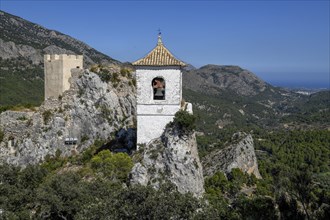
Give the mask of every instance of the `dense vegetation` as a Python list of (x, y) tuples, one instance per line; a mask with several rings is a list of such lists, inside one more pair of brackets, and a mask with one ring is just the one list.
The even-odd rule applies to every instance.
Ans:
[(330, 139), (330, 131), (293, 131), (289, 132), (278, 132), (268, 133), (263, 139), (259, 133), (256, 144), (260, 172), (264, 179), (258, 179), (243, 173), (238, 169), (233, 169), (228, 175), (218, 172), (212, 176), (205, 179), (205, 186), (206, 192), (203, 198), (198, 199), (189, 194), (184, 195), (177, 192), (174, 186), (168, 183), (162, 186), (158, 191), (148, 186), (129, 185), (128, 175), (133, 165), (131, 158), (127, 155), (122, 153), (114, 154), (107, 150), (98, 151), (101, 144), (97, 143), (86, 150), (81, 154), (67, 158), (61, 157), (59, 150), (54, 157), (47, 156), (45, 162), (39, 165), (31, 165), (22, 170), (8, 165), (0, 166), (0, 206), (3, 211), (3, 217), (10, 219), (121, 219), (270, 219), (328, 219), (330, 215), (330, 177), (330, 151), (329, 147)]
[(107, 150), (103, 150), (96, 154), (97, 147), (92, 146), (79, 156), (64, 158), (60, 157), (60, 151), (53, 157), (47, 157), (45, 162), (39, 165), (30, 165), (22, 170), (12, 166), (4, 165), (0, 166), (0, 208), (2, 212), (0, 216), (6, 219), (125, 219), (167, 219), (174, 218), (187, 219), (199, 215), (195, 210), (203, 206), (202, 202), (188, 194), (183, 195), (176, 191), (175, 187), (170, 184), (165, 184), (157, 191), (151, 187), (131, 186), (127, 183), (128, 173), (133, 165), (131, 158), (126, 154), (120, 153), (114, 154)]
[[(200, 156), (205, 158), (213, 150), (228, 145), (233, 134), (238, 131), (243, 131), (253, 134), (260, 172), (263, 178), (261, 181), (241, 174), (238, 182), (230, 175), (226, 178), (225, 174), (219, 173), (206, 179), (206, 195), (212, 207), (216, 209), (218, 214), (226, 219), (279, 219), (328, 219), (330, 214), (330, 148), (330, 132), (325, 129), (329, 124), (330, 118), (330, 92), (326, 91), (306, 96), (297, 95), (286, 100), (279, 97), (270, 97), (265, 94), (243, 98), (223, 91), (217, 95), (200, 93), (190, 90), (184, 90), (184, 97), (194, 104), (194, 113), (198, 115), (196, 130), (200, 132), (197, 137)], [(267, 104), (267, 98), (273, 102), (271, 109)]]
[(311, 131), (292, 131), (284, 132), (282, 131), (255, 135), (257, 155), (259, 166), (259, 170), (263, 178), (259, 180), (253, 177), (242, 173), (238, 170), (233, 169), (231, 174), (227, 177), (221, 173), (217, 173), (213, 176), (206, 179), (206, 196), (209, 200), (212, 206), (218, 211), (220, 216), (227, 219), (278, 219), (279, 216), (282, 219), (329, 219), (330, 215), (330, 151), (329, 147), (330, 139), (330, 131), (318, 130)]
[[(266, 134), (272, 131), (282, 130), (287, 126), (289, 130), (309, 130), (314, 128), (325, 129), (330, 122), (330, 91), (319, 92), (308, 96), (293, 95), (292, 97), (282, 97), (277, 93), (272, 94), (268, 91), (255, 96), (245, 97), (239, 96), (227, 91), (222, 91), (218, 95), (201, 93), (186, 89), (183, 89), (183, 97), (194, 105), (194, 114), (198, 116), (196, 128), (200, 133), (197, 137), (199, 152), (202, 157), (210, 152), (215, 148), (222, 148), (231, 138), (234, 133), (238, 131), (244, 131), (248, 133), (261, 134)], [(273, 102), (271, 108), (268, 102)]]

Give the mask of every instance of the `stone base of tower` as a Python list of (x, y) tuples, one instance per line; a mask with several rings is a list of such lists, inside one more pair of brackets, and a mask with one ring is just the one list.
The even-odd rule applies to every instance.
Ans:
[(146, 144), (150, 142), (152, 140), (161, 136), (167, 124), (173, 120), (174, 116), (174, 115), (165, 116), (163, 115), (138, 115), (137, 118), (137, 144)]

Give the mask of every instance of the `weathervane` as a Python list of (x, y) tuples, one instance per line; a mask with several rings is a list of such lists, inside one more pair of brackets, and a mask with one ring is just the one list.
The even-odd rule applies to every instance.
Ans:
[(159, 27), (158, 32), (158, 44), (162, 44), (161, 34), (161, 30)]

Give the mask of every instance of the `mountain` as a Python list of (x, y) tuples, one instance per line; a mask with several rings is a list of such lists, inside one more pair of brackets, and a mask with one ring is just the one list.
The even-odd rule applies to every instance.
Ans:
[(98, 51), (86, 44), (69, 36), (54, 30), (50, 30), (37, 24), (28, 21), (21, 18), (2, 11), (0, 11), (1, 20), (0, 29), (0, 57), (5, 59), (12, 58), (23, 58), (33, 62), (33, 64), (38, 64), (43, 61), (43, 54), (57, 54), (61, 53), (76, 54), (80, 54), (84, 55), (84, 60), (87, 65), (98, 63), (114, 63), (119, 64), (120, 62)]
[(268, 88), (271, 88), (271, 86), (259, 78), (251, 72), (243, 69), (238, 66), (226, 66), (210, 65), (210, 64), (197, 69), (192, 69), (187, 71), (183, 76), (184, 86), (189, 89), (196, 91), (206, 91), (209, 93), (216, 94), (220, 92), (229, 91), (233, 92), (239, 95), (246, 96), (252, 96), (264, 91)]
[(194, 112), (199, 118), (197, 125), (198, 136), (197, 137), (200, 154), (203, 156), (210, 153), (214, 148), (222, 148), (226, 142), (230, 141), (233, 134), (238, 131), (252, 132), (257, 133), (275, 130), (313, 129), (317, 128), (324, 129), (329, 129), (330, 115), (330, 91), (323, 91), (307, 95), (300, 94), (283, 88), (275, 87), (265, 82), (252, 73), (237, 66), (213, 65), (207, 65), (197, 69), (183, 70), (183, 97), (193, 104)]
[(78, 40), (54, 30), (47, 29), (39, 25), (0, 10), (1, 21), (0, 26), (0, 67), (1, 71), (0, 106), (23, 104), (40, 105), (43, 100), (44, 87), (43, 86), (43, 54), (58, 54), (62, 53), (71, 54), (82, 54), (84, 57), (84, 66), (86, 68), (94, 64), (115, 65), (121, 65), (120, 62), (98, 51), (86, 44)]

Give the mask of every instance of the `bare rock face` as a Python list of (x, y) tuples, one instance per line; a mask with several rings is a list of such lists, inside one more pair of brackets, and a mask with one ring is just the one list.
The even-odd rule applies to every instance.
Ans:
[(177, 128), (166, 128), (163, 134), (160, 138), (155, 139), (148, 144), (140, 148), (134, 158), (139, 158), (139, 162), (136, 163), (131, 172), (131, 184), (151, 185), (158, 189), (160, 185), (168, 181), (176, 185), (179, 192), (183, 193), (187, 193), (189, 192), (198, 197), (202, 196), (204, 192), (204, 182), (202, 166), (199, 159), (196, 140), (194, 133), (188, 133), (184, 134)]
[[(133, 127), (136, 109), (135, 102), (135, 88), (130, 81), (133, 80), (121, 76), (115, 87), (110, 81), (109, 83), (103, 82), (97, 74), (88, 71), (78, 70), (74, 70), (72, 74), (70, 90), (65, 91), (61, 97), (48, 99), (35, 111), (28, 110), (18, 111), (6, 111), (0, 114), (0, 130), (5, 134), (0, 144), (0, 163), (5, 162), (21, 166), (29, 164), (37, 163), (47, 155), (54, 155), (58, 149), (66, 156), (80, 152), (93, 143), (96, 139), (109, 140), (118, 129)], [(65, 138), (78, 138), (78, 145), (65, 145)]]
[(215, 172), (220, 171), (224, 173), (229, 173), (234, 168), (239, 168), (240, 170), (249, 174), (254, 174), (258, 178), (262, 178), (259, 172), (258, 167), (257, 160), (254, 149), (254, 144), (252, 136), (249, 134), (239, 132), (239, 133), (234, 134), (232, 138), (234, 142), (233, 144), (223, 149), (218, 150), (214, 151), (203, 161), (204, 173), (205, 176), (212, 176)]

